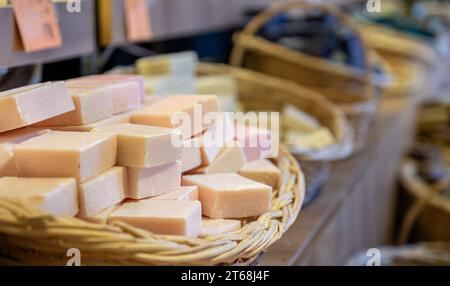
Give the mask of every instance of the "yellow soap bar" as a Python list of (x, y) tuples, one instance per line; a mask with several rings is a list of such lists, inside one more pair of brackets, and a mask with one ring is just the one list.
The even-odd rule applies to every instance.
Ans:
[(22, 87), (2, 92), (0, 92), (0, 113), (2, 117), (0, 121), (0, 132), (11, 130), (34, 124), (70, 111), (75, 108), (72, 100), (64, 83), (62, 82), (54, 82)]
[(335, 140), (333, 135), (328, 128), (324, 127), (320, 127), (320, 128), (310, 132), (302, 133), (294, 131), (290, 131), (286, 132), (285, 137), (286, 135), (285, 143), (292, 146), (305, 149), (321, 149), (326, 147), (335, 143)]
[(191, 237), (197, 237), (201, 231), (201, 207), (200, 202), (196, 201), (157, 200), (149, 199), (137, 201), (130, 201), (125, 203), (110, 215), (109, 222), (121, 221), (139, 228), (145, 229), (156, 234), (173, 235), (179, 235)]
[(303, 132), (315, 131), (314, 130), (320, 127), (319, 121), (315, 118), (296, 107), (292, 105), (284, 105), (282, 113), (282, 121), (284, 127)]
[(38, 209), (44, 212), (59, 216), (72, 216), (76, 215), (78, 211), (77, 190), (76, 180), (71, 178), (27, 178), (5, 177), (0, 179), (0, 197), (20, 200), (31, 207)]
[(201, 175), (191, 175), (183, 176), (182, 181), (183, 186), (198, 186), (199, 190), (199, 199), (202, 204), (203, 214), (211, 218), (241, 218), (258, 216), (270, 211), (271, 207), (272, 187), (251, 180), (236, 174), (225, 173), (223, 174)]
[(243, 166), (239, 172), (239, 174), (245, 177), (259, 182), (270, 186), (274, 189), (277, 189), (281, 178), (281, 170), (273, 164), (270, 160), (264, 159), (260, 159), (255, 161), (250, 162)]
[(125, 199), (125, 195), (127, 191), (127, 180), (125, 167), (113, 167), (107, 171), (79, 185), (79, 208), (80, 210), (78, 216), (83, 217), (93, 217), (104, 209), (109, 208), (121, 202)]
[(141, 199), (168, 193), (178, 190), (180, 188), (181, 176), (181, 161), (156, 167), (146, 168), (127, 168), (129, 190), (127, 196), (128, 198), (137, 199)]
[(110, 133), (84, 132), (74, 132), (52, 131), (37, 137), (30, 139), (19, 144), (14, 147), (14, 153), (19, 173), (23, 177), (75, 177), (80, 183), (88, 180), (102, 173), (115, 165), (116, 161), (117, 140), (115, 135)]
[(240, 229), (241, 227), (241, 221), (239, 220), (221, 219), (215, 219), (203, 218), (202, 221), (202, 228), (201, 235), (204, 236), (213, 236), (236, 231)]
[(132, 123), (170, 128), (176, 128), (181, 130), (183, 135), (183, 139), (188, 139), (203, 132), (209, 125), (204, 122), (205, 115), (211, 112), (217, 112), (219, 108), (218, 100), (216, 96), (208, 95), (176, 95), (156, 102), (140, 110), (133, 114), (131, 119)]
[(180, 130), (165, 128), (158, 127), (124, 123), (126, 124), (121, 124), (102, 127), (92, 130), (95, 132), (109, 132), (117, 135), (117, 164), (121, 166), (140, 168), (147, 168), (159, 166), (177, 161), (181, 159), (183, 147), (183, 143)]

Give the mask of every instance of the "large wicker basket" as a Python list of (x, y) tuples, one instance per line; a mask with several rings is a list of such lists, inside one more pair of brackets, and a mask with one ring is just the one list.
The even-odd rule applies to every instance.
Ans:
[(282, 181), (278, 190), (274, 190), (272, 202), (272, 211), (252, 220), (244, 221), (242, 229), (238, 231), (215, 236), (209, 236), (192, 239), (188, 237), (156, 235), (144, 230), (122, 223), (107, 225), (88, 223), (76, 218), (57, 217), (27, 208), (19, 202), (0, 199), (0, 264), (7, 265), (65, 265), (69, 258), (66, 256), (67, 250), (76, 248), (81, 252), (81, 265), (233, 265), (231, 264), (248, 265), (255, 262), (259, 255), (282, 236), (297, 218), (304, 198), (305, 187), (303, 174), (297, 162), (286, 149), (282, 148), (276, 162), (282, 171)]
[[(373, 82), (371, 72), (354, 68), (328, 60), (316, 57), (281, 46), (256, 35), (257, 31), (268, 21), (277, 14), (287, 11), (298, 9), (317, 9), (336, 16), (340, 19), (343, 24), (349, 27), (359, 36), (359, 31), (353, 20), (341, 12), (338, 8), (328, 5), (307, 3), (303, 1), (290, 1), (275, 4), (252, 19), (244, 29), (235, 36), (235, 44), (231, 58), (231, 64), (235, 66), (241, 66), (267, 74), (289, 80), (319, 92), (332, 102), (343, 108), (354, 130), (354, 153), (360, 151), (365, 144), (366, 138), (378, 106), (378, 100), (379, 90)], [(372, 51), (366, 47), (366, 66), (369, 71), (375, 58), (372, 55)]]
[(211, 64), (201, 63), (198, 68), (198, 75), (227, 75), (232, 77), (237, 81), (238, 99), (246, 111), (281, 111), (284, 104), (289, 103), (294, 105), (316, 117), (322, 124), (330, 129), (336, 139), (336, 144), (330, 146), (324, 149), (304, 151), (306, 150), (290, 149), (291, 153), (299, 160), (305, 174), (307, 190), (307, 198), (305, 202), (309, 201), (312, 196), (323, 184), (328, 176), (328, 166), (330, 161), (342, 159), (350, 155), (352, 148), (352, 131), (345, 118), (344, 114), (335, 106), (316, 92), (287, 81), (249, 70), (220, 64)]

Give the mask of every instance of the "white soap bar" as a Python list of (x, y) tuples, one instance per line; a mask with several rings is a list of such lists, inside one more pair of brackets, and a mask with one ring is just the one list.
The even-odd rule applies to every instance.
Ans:
[(239, 230), (241, 227), (241, 221), (239, 220), (221, 219), (215, 219), (203, 218), (202, 221), (202, 228), (201, 235), (204, 236), (210, 236), (221, 235), (221, 234), (233, 232)]
[(78, 211), (77, 190), (76, 180), (71, 178), (27, 178), (5, 177), (0, 179), (0, 197), (15, 199), (23, 202), (29, 206), (54, 215), (61, 216), (72, 216), (76, 215)]
[(94, 216), (103, 210), (111, 207), (121, 202), (125, 199), (125, 194), (127, 191), (127, 180), (125, 167), (114, 167), (109, 170), (99, 175), (98, 176), (79, 185), (79, 207), (80, 211), (78, 216), (83, 217), (90, 217)]
[(126, 202), (111, 214), (109, 221), (111, 222), (122, 221), (139, 228), (145, 229), (156, 234), (173, 235), (179, 235), (191, 237), (197, 237), (201, 231), (201, 207), (200, 202), (196, 201), (155, 200), (150, 199)]

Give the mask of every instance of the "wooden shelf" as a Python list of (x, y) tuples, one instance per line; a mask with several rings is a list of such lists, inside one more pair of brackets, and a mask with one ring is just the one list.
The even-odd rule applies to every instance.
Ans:
[(82, 55), (95, 53), (96, 49), (95, 6), (93, 1), (89, 0), (82, 0), (81, 5), (81, 13), (71, 13), (67, 11), (65, 3), (59, 3), (55, 4), (57, 8), (57, 14), (64, 43), (62, 47), (58, 48), (29, 53), (22, 51), (18, 51), (13, 47), (18, 35), (15, 31), (12, 7), (0, 7), (0, 67), (10, 67), (33, 64), (51, 62)]

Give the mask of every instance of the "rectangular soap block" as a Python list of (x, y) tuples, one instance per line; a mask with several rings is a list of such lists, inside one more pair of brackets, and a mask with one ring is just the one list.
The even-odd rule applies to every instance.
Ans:
[(110, 94), (112, 102), (112, 113), (117, 114), (137, 109), (141, 107), (142, 96), (141, 89), (140, 85), (136, 82), (113, 82), (95, 81), (79, 79), (70, 81), (67, 84), (69, 88), (79, 88), (94, 91), (100, 89), (107, 89)]
[(307, 132), (300, 132), (291, 130), (287, 130), (285, 134), (285, 142), (287, 145), (294, 146), (298, 148), (307, 149), (322, 149), (335, 143), (335, 140), (333, 135), (327, 127), (321, 127), (313, 131)]
[(116, 209), (122, 205), (121, 203), (118, 204), (108, 208), (104, 209), (95, 215), (90, 217), (82, 217), (78, 215), (76, 216), (79, 218), (85, 221), (93, 223), (102, 224), (107, 224), (110, 216)]
[(156, 102), (140, 110), (133, 114), (131, 119), (133, 123), (138, 124), (180, 129), (183, 135), (183, 139), (188, 139), (203, 132), (203, 131), (211, 125), (204, 122), (204, 118), (206, 114), (218, 111), (219, 107), (218, 101), (216, 96), (208, 95), (176, 95)]
[(288, 104), (283, 107), (282, 114), (282, 122), (284, 127), (302, 132), (309, 132), (319, 128), (320, 124), (318, 120), (312, 116), (306, 113), (300, 109), (292, 105)]
[(109, 208), (123, 201), (127, 192), (127, 184), (126, 169), (123, 167), (113, 167), (107, 171), (79, 185), (79, 192), (78, 196), (79, 202), (79, 212), (78, 216), (83, 217), (93, 217), (104, 209)]
[(116, 162), (117, 139), (115, 135), (108, 133), (86, 132), (74, 132), (52, 131), (37, 137), (30, 139), (19, 144), (14, 147), (14, 154), (20, 177), (74, 177), (80, 182), (86, 181), (98, 175), (114, 166)]
[(184, 52), (158, 55), (146, 57), (137, 60), (135, 64), (138, 74), (145, 75), (154, 75), (158, 74), (161, 75), (186, 73), (186, 72), (195, 70), (198, 62), (198, 57), (196, 53), (191, 51)]
[(121, 221), (139, 228), (145, 229), (155, 234), (170, 235), (178, 235), (190, 237), (197, 237), (201, 231), (201, 207), (200, 202), (196, 201), (155, 200), (150, 199), (126, 202), (111, 214), (109, 222)]
[(15, 161), (13, 149), (14, 149), (14, 145), (18, 144), (24, 141), (43, 134), (49, 131), (48, 129), (25, 127), (16, 130), (0, 133), (0, 177), (9, 176), (18, 176), (18, 172)]
[(22, 87), (6, 91), (0, 93), (0, 113), (2, 117), (0, 121), (0, 132), (11, 130), (31, 125), (59, 115), (74, 110), (75, 106), (64, 83), (62, 82), (51, 82), (47, 83)]
[(174, 129), (126, 123), (102, 127), (92, 130), (95, 132), (109, 132), (117, 135), (117, 164), (121, 166), (140, 168), (147, 168), (159, 166), (174, 162), (181, 159), (183, 147), (183, 143), (180, 130)]
[(39, 123), (38, 126), (74, 126), (85, 125), (97, 121), (111, 117), (113, 114), (112, 96), (108, 88), (104, 87), (94, 89), (83, 87), (69, 87), (68, 89), (75, 106), (75, 110), (52, 118)]
[(181, 157), (182, 167), (182, 173), (192, 170), (201, 166), (202, 164), (200, 146), (201, 146), (201, 142), (200, 138), (193, 138), (184, 141), (182, 153)]
[(135, 111), (131, 111), (129, 112), (121, 113), (105, 119), (88, 124), (84, 125), (76, 126), (48, 126), (47, 128), (52, 130), (59, 131), (68, 131), (89, 132), (93, 130), (93, 129), (107, 126), (112, 125), (126, 123), (130, 123), (131, 121), (131, 116), (134, 112)]
[(20, 200), (31, 207), (38, 209), (44, 212), (59, 216), (72, 216), (76, 215), (78, 211), (77, 190), (76, 180), (72, 178), (27, 178), (5, 177), (0, 179), (0, 197)]
[(230, 173), (236, 173), (247, 163), (246, 157), (244, 151), (239, 142), (231, 142), (223, 148), (221, 152), (218, 156), (210, 165), (199, 168), (192, 171), (192, 173), (199, 174), (207, 174)]
[(198, 187), (196, 186), (184, 186), (186, 187), (181, 187), (177, 190), (170, 193), (159, 196), (154, 197), (153, 199), (158, 200), (167, 200), (188, 201), (193, 201), (198, 200)]
[(172, 192), (177, 190), (180, 188), (181, 176), (181, 162), (177, 160), (177, 162), (150, 168), (127, 168), (129, 191), (127, 195), (128, 198), (137, 199), (141, 199), (160, 195)]
[(217, 219), (222, 218), (241, 218), (258, 216), (270, 211), (271, 207), (272, 187), (248, 179), (236, 174), (224, 173), (226, 174), (190, 175), (182, 177), (182, 186), (198, 186), (199, 190), (199, 199), (202, 205), (203, 214), (211, 218)]
[(202, 142), (201, 151), (202, 159), (202, 163), (204, 166), (209, 165), (215, 160), (226, 144), (234, 139), (235, 135), (235, 128), (233, 123), (230, 117), (227, 113), (216, 113), (214, 118), (211, 118), (211, 126), (207, 128), (201, 137)]
[(242, 145), (248, 161), (253, 161), (258, 159), (269, 158), (274, 158), (278, 156), (279, 152), (279, 138), (276, 136), (272, 136), (272, 132), (267, 129), (259, 128), (252, 126), (236, 125), (236, 138)]
[(260, 159), (255, 161), (250, 162), (243, 166), (239, 172), (240, 175), (253, 180), (270, 186), (274, 189), (278, 189), (279, 183), (281, 179), (281, 170), (276, 166), (269, 160), (265, 159)]
[(221, 235), (221, 234), (233, 232), (239, 230), (241, 227), (241, 221), (239, 220), (221, 219), (215, 219), (203, 218), (202, 221), (202, 228), (201, 235), (204, 236), (210, 236)]

